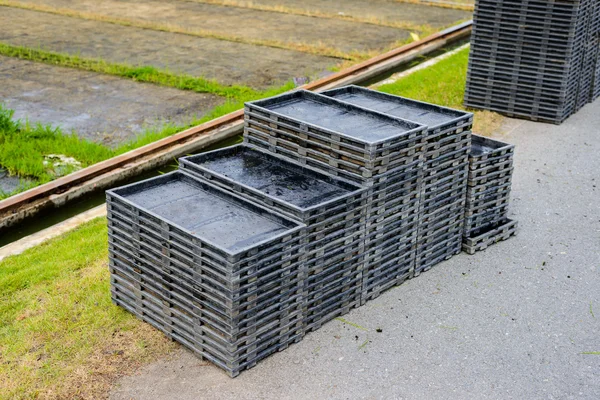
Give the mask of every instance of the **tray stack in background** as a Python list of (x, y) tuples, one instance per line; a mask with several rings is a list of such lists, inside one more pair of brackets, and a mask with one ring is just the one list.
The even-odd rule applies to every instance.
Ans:
[(291, 93), (246, 104), (244, 140), (248, 145), (259, 147), (306, 166), (359, 184), (368, 188), (365, 227), (365, 262), (363, 272), (363, 303), (380, 295), (382, 291), (400, 283), (409, 278), (415, 268), (420, 189), (422, 174), (425, 126), (359, 107), (307, 91), (298, 91)]
[(268, 152), (242, 145), (227, 148), (180, 159), (180, 167), (182, 171), (239, 195), (250, 202), (255, 203), (306, 225), (303, 236), (305, 244), (303, 259), (307, 273), (304, 285), (304, 324), (306, 333), (318, 328), (325, 322), (346, 313), (352, 308), (360, 305), (364, 251), (364, 232), (366, 192), (360, 187), (297, 165)]
[(107, 192), (111, 288), (113, 301), (234, 376), (272, 353), (285, 348), (303, 337), (303, 286), (306, 273), (302, 259), (304, 248), (302, 233), (305, 225), (278, 215), (207, 183), (192, 179), (179, 171)]
[(424, 154), (423, 177), (420, 190), (420, 200), (415, 275), (456, 254), (460, 253), (461, 249), (464, 214), (468, 157), (470, 148), (473, 117), (471, 113), (455, 110), (383, 93), (355, 86), (350, 86), (322, 93), (338, 100), (428, 126), (426, 134)]
[(598, 0), (590, 0), (583, 2), (582, 8), (583, 10), (583, 15), (581, 18), (581, 24), (585, 33), (585, 37), (583, 40), (583, 58), (582, 69), (580, 73), (579, 89), (576, 107), (576, 112), (588, 103), (594, 100), (594, 87), (595, 73), (597, 68), (598, 50), (598, 34), (599, 32), (597, 22)]
[(594, 73), (592, 89), (591, 94), (591, 102), (595, 101), (600, 95), (600, 2), (596, 2), (596, 6), (593, 23), (591, 31), (595, 33), (595, 39), (596, 47), (595, 52), (596, 56)]
[(477, 135), (473, 135), (471, 153), (469, 157), (469, 166), (467, 196), (465, 215), (463, 250), (470, 254), (486, 249), (490, 245), (516, 234), (517, 222), (508, 218), (509, 202), (512, 181), (514, 146)]
[(476, 0), (465, 99), (465, 105), (474, 108), (496, 111), (510, 116), (527, 118), (538, 121), (560, 123), (593, 99), (598, 56), (598, 21), (596, 15), (599, 6), (597, 0)]

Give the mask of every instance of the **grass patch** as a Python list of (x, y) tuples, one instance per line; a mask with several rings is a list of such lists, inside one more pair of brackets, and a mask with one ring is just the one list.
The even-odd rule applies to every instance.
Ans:
[(19, 255), (0, 261), (0, 398), (101, 398), (114, 379), (120, 375), (131, 372), (141, 364), (168, 353), (175, 345), (160, 333), (111, 303), (107, 262), (107, 234), (105, 220), (96, 219), (67, 234)]
[(269, 39), (255, 39), (244, 36), (232, 35), (204, 29), (191, 29), (181, 26), (173, 24), (155, 22), (138, 19), (117, 17), (89, 12), (54, 7), (46, 5), (23, 3), (10, 0), (0, 0), (0, 6), (17, 8), (76, 18), (144, 29), (174, 33), (246, 44), (292, 50), (322, 56), (344, 59), (357, 60), (363, 59), (368, 56), (359, 51), (346, 52), (330, 47), (320, 43), (311, 44), (287, 41), (281, 41)]
[[(395, 82), (377, 87), (380, 91), (457, 109), (466, 109), (463, 105), (469, 53), (469, 48), (466, 48), (428, 68), (417, 71)], [(503, 118), (499, 114), (488, 111), (474, 111), (475, 116), (474, 123), (474, 132), (478, 134), (489, 135), (498, 129)]]

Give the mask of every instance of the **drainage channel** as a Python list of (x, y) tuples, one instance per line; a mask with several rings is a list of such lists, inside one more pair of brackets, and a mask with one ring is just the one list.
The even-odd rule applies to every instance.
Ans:
[[(28, 219), (17, 225), (6, 229), (0, 235), (0, 248), (25, 237), (33, 234), (57, 224), (91, 209), (105, 203), (105, 191), (97, 191), (63, 207), (56, 208), (45, 211), (34, 218)], [(140, 181), (175, 170), (179, 167), (174, 161), (173, 163), (139, 175), (120, 184), (119, 186)], [(233, 145), (241, 141), (241, 137), (237, 136), (209, 146), (201, 152), (215, 150)]]
[[(55, 208), (45, 211), (33, 218), (27, 219), (15, 226), (10, 227), (0, 232), (0, 249), (16, 241), (62, 222), (100, 205), (105, 202), (104, 189), (85, 196), (80, 200), (70, 203), (63, 207)], [(436, 58), (446, 53), (454, 50), (468, 43), (468, 39), (454, 42), (423, 56), (394, 68), (360, 83), (361, 86), (370, 86), (382, 81), (397, 73), (406, 71), (420, 64)], [(119, 184), (119, 186), (136, 182), (169, 172), (179, 167), (174, 163), (140, 174), (125, 182)], [(199, 152), (204, 152), (230, 146), (241, 141), (241, 136), (237, 135), (207, 147)]]

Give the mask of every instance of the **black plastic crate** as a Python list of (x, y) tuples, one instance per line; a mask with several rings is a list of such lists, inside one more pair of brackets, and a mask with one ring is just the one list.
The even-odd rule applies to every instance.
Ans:
[(346, 170), (359, 178), (370, 178), (406, 163), (407, 157), (421, 154), (425, 127), (416, 123), (395, 118), (307, 91), (300, 90), (295, 92), (278, 96), (269, 99), (246, 103), (245, 113), (245, 140), (249, 143), (263, 147), (270, 143), (269, 150), (287, 157), (289, 151), (303, 158), (310, 158), (337, 169)]
[[(207, 183), (198, 181), (179, 172), (175, 172), (107, 192), (109, 227), (109, 251), (113, 276), (122, 283), (121, 293), (129, 283), (129, 298), (138, 302), (136, 313), (203, 356), (212, 360), (233, 376), (252, 365), (274, 346), (286, 344), (290, 333), (288, 322), (293, 321), (294, 339), (303, 333), (302, 309), (305, 267), (301, 261), (303, 256), (301, 235), (304, 225), (268, 211)], [(126, 300), (117, 296), (116, 301), (122, 305)]]
[(474, 254), (475, 252), (484, 250), (491, 245), (503, 240), (506, 240), (517, 233), (517, 229), (518, 225), (517, 222), (506, 218), (496, 224), (488, 226), (487, 228), (468, 237), (463, 238), (462, 250), (470, 254)]
[(475, 5), (471, 52), (469, 62), (465, 103), (469, 107), (499, 112), (509, 116), (559, 124), (592, 99), (593, 84), (594, 44), (598, 28), (598, 3), (592, 0), (544, 1), (478, 0)]
[(193, 156), (180, 158), (180, 169), (195, 177), (212, 183), (238, 194), (248, 200), (305, 223), (310, 223), (313, 219), (327, 215), (360, 209), (366, 194), (364, 189), (359, 186), (290, 162), (273, 154), (254, 148), (242, 144)]

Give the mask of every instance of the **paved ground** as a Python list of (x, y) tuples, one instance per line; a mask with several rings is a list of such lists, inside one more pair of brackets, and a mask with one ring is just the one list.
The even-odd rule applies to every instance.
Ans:
[(15, 118), (22, 119), (28, 118), (33, 121), (58, 121), (63, 131), (67, 134), (73, 130), (81, 137), (111, 146), (125, 141), (135, 135), (141, 134), (147, 128), (158, 128), (168, 122), (184, 125), (189, 123), (196, 117), (201, 117), (204, 112), (225, 101), (217, 96), (177, 90), (96, 73), (32, 62), (0, 56), (0, 98), (6, 107), (15, 110)]
[(583, 354), (587, 352), (600, 352), (600, 138), (600, 105), (599, 101), (588, 106), (560, 127), (507, 119), (502, 138), (517, 145), (512, 213), (520, 223), (520, 235), (473, 256), (461, 254), (345, 316), (360, 328), (334, 320), (296, 345), (271, 357), (233, 380), (216, 368), (204, 363), (182, 350), (171, 359), (148, 366), (135, 376), (121, 380), (112, 393), (112, 399), (247, 399), (535, 399), (600, 399), (600, 354)]

